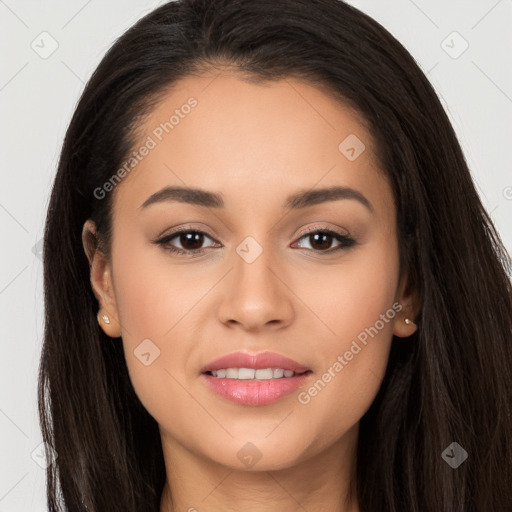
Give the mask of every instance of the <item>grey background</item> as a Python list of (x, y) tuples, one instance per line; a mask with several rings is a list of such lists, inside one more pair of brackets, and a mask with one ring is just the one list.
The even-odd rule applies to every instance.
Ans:
[[(39, 252), (49, 194), (66, 128), (84, 84), (112, 42), (139, 18), (163, 2), (76, 0), (66, 2), (25, 0), (0, 0), (0, 142), (1, 146), (0, 187), (1, 270), (0, 277), (1, 352), (0, 363), (0, 512), (46, 511), (39, 429), (36, 404), (36, 383), (43, 328), (42, 268)], [(512, 0), (458, 0), (454, 1), (400, 0), (385, 1), (351, 0), (351, 4), (373, 16), (408, 48), (435, 87), (459, 137), (478, 190), (509, 251), (512, 247), (512, 158), (510, 151), (512, 114)], [(59, 45), (51, 55), (52, 46)]]

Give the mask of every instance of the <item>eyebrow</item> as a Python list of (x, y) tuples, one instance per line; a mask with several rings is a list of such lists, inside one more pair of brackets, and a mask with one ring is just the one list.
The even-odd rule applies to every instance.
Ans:
[[(289, 196), (282, 207), (288, 210), (300, 209), (331, 201), (349, 199), (355, 200), (361, 203), (374, 214), (374, 208), (368, 199), (361, 192), (349, 187), (335, 186), (311, 190), (303, 190)], [(221, 194), (197, 188), (193, 188), (178, 186), (167, 186), (156, 192), (146, 199), (140, 208), (145, 208), (153, 204), (161, 202), (175, 201), (210, 208), (223, 208), (225, 204)]]

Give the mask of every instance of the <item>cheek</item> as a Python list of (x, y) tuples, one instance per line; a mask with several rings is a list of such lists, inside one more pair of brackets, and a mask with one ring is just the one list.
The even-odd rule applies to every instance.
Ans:
[[(323, 286), (318, 285), (318, 278), (313, 288), (314, 281), (309, 281), (308, 305), (323, 320), (326, 327), (324, 331), (327, 338), (331, 340), (330, 347), (341, 346), (372, 325), (391, 307), (395, 300), (399, 269), (398, 260), (398, 248), (395, 239), (383, 237), (370, 244), (363, 245), (345, 256), (343, 260), (322, 277)], [(382, 330), (387, 334), (392, 332), (392, 322), (388, 322)], [(325, 340), (321, 340), (321, 345), (325, 347)]]
[[(112, 252), (113, 260), (115, 293), (119, 316), (125, 337), (132, 342), (140, 342), (142, 338), (161, 339), (172, 335), (173, 328), (191, 309), (198, 298), (198, 293), (205, 285), (193, 280), (194, 274), (171, 263), (170, 257), (160, 248), (148, 246), (148, 242), (137, 237), (130, 238), (129, 233), (124, 233), (120, 230)], [(130, 247), (130, 251), (122, 249)]]
[(314, 342), (314, 353), (322, 354), (323, 365), (317, 373), (317, 378), (310, 387), (301, 390), (298, 400), (304, 410), (337, 433), (346, 431), (362, 417), (371, 404), (379, 389), (386, 369), (393, 331), (393, 323), (400, 306), (395, 301), (396, 286), (398, 279), (398, 253), (396, 245), (390, 242), (381, 245), (378, 251), (365, 250), (346, 260), (329, 282), (330, 293), (316, 297), (315, 310), (321, 312), (320, 316), (330, 330), (324, 329), (324, 336)]
[[(119, 234), (113, 246), (112, 253), (114, 273), (114, 286), (118, 313), (122, 329), (122, 340), (126, 363), (133, 386), (139, 398), (149, 412), (154, 415), (158, 409), (162, 407), (162, 397), (172, 398), (173, 406), (178, 404), (180, 400), (189, 398), (173, 377), (182, 380), (179, 375), (175, 375), (175, 368), (185, 368), (192, 345), (184, 343), (171, 343), (175, 339), (179, 339), (178, 333), (187, 323), (187, 315), (198, 300), (197, 285), (184, 282), (183, 273), (171, 268), (164, 256), (155, 258), (153, 250), (136, 241), (123, 241), (123, 235)], [(130, 250), (122, 250), (129, 246)]]

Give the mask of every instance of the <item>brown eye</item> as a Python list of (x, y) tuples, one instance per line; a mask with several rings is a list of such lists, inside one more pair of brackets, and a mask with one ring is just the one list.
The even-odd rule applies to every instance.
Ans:
[(186, 255), (204, 252), (203, 245), (206, 239), (213, 240), (205, 233), (198, 230), (192, 230), (182, 230), (169, 234), (158, 240), (155, 243), (164, 247), (168, 252)]
[[(329, 253), (348, 248), (349, 247), (355, 244), (355, 240), (346, 235), (329, 230), (316, 230), (305, 234), (300, 239), (300, 240), (304, 239), (308, 241), (311, 247), (311, 250), (318, 252)], [(331, 248), (333, 241), (337, 241), (338, 245)]]
[(177, 237), (182, 246), (186, 250), (196, 250), (202, 247), (204, 240), (204, 234), (199, 232), (188, 232), (184, 233), (180, 233)]
[[(199, 230), (183, 229), (170, 234), (154, 242), (159, 245), (169, 252), (181, 255), (188, 256), (195, 254), (203, 253), (207, 247), (202, 247), (207, 239), (214, 240), (204, 232)], [(311, 231), (303, 235), (299, 240), (306, 240), (310, 243), (310, 248), (298, 245), (299, 248), (305, 248), (314, 252), (322, 254), (331, 253), (338, 251), (347, 249), (355, 244), (355, 240), (348, 236), (331, 230), (317, 230)], [(336, 246), (332, 247), (333, 242), (339, 242)]]
[(310, 243), (315, 250), (326, 250), (331, 248), (331, 245), (334, 238), (333, 236), (327, 233), (316, 233), (308, 235)]

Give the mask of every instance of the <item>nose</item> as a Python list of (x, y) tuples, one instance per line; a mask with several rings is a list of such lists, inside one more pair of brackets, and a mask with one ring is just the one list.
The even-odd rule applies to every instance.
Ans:
[(233, 268), (223, 281), (221, 290), (222, 298), (218, 311), (219, 320), (229, 327), (238, 327), (247, 331), (257, 331), (263, 329), (280, 329), (289, 325), (292, 321), (295, 313), (293, 305), (293, 293), (282, 270), (271, 257), (270, 250), (264, 250), (254, 261), (249, 262), (237, 254), (234, 255)]

